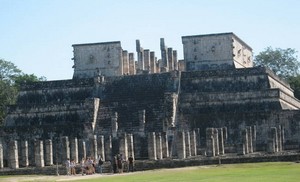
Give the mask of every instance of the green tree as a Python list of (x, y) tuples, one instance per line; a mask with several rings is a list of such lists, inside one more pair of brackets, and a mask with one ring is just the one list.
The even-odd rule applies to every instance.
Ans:
[(266, 49), (255, 56), (254, 60), (254, 64), (257, 66), (264, 66), (269, 68), (277, 75), (285, 79), (287, 79), (292, 76), (297, 76), (299, 73), (300, 63), (298, 62), (296, 54), (298, 52), (294, 49), (289, 48), (285, 49), (277, 48), (273, 49), (272, 47), (267, 47)]
[(300, 75), (296, 76), (293, 76), (288, 78), (288, 82), (290, 85), (293, 90), (294, 88), (294, 96), (298, 99), (300, 100)]
[(44, 76), (39, 78), (33, 74), (26, 74), (24, 73), (15, 65), (11, 62), (0, 59), (0, 126), (1, 126), (4, 120), (7, 106), (15, 103), (20, 86), (20, 85), (31, 82), (42, 81), (46, 80)]

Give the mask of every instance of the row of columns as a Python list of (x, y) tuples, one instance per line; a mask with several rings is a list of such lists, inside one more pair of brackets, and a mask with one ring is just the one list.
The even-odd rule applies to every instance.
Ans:
[(152, 132), (148, 133), (148, 158), (151, 160), (155, 160), (159, 159), (168, 158), (169, 156), (169, 149), (167, 136), (165, 132), (159, 133)]
[(197, 155), (197, 134), (195, 130), (191, 131), (178, 131), (175, 138), (176, 141), (175, 141), (177, 152), (177, 157), (180, 159), (186, 158)]
[(242, 137), (241, 143), (238, 144), (237, 149), (237, 154), (239, 155), (243, 155), (255, 152), (256, 150), (256, 127), (255, 125), (253, 126), (249, 126), (243, 129), (242, 128), (241, 135), (241, 139)]
[(177, 51), (172, 48), (169, 48), (165, 45), (163, 37), (160, 41), (161, 51), (161, 59), (157, 61), (157, 57), (155, 56), (155, 52), (148, 49), (143, 49), (143, 47), (141, 47), (140, 41), (136, 39), (136, 42), (137, 62), (135, 62), (134, 57), (134, 53), (129, 53), (125, 49), (122, 53), (123, 71), (123, 75), (128, 75), (141, 74), (145, 72), (150, 73), (155, 73), (166, 72), (174, 70), (178, 70), (179, 66), (179, 64), (177, 56)]
[(226, 154), (225, 153), (225, 142), (227, 139), (227, 128), (225, 127), (221, 128), (207, 128), (206, 131), (206, 154), (208, 157), (212, 157), (222, 155)]
[[(60, 138), (60, 142), (56, 142), (54, 146), (51, 139), (45, 140), (34, 140), (31, 147), (28, 145), (28, 141), (21, 141), (13, 140), (8, 143), (8, 156), (7, 161), (10, 168), (16, 169), (20, 167), (27, 167), (31, 164), (38, 167), (50, 166), (54, 164), (54, 158), (56, 163), (63, 163), (68, 158), (73, 159), (77, 164), (81, 158), (91, 157), (97, 160), (101, 156), (103, 160), (110, 160), (112, 156), (112, 136), (108, 136), (105, 139), (103, 135), (98, 136), (94, 135), (93, 137), (88, 140), (79, 139), (75, 138), (70, 139), (66, 136)], [(123, 154), (126, 159), (130, 156), (134, 157), (133, 136), (132, 134), (123, 133), (119, 139), (120, 140), (119, 151)], [(3, 145), (0, 141), (0, 168), (4, 167), (3, 149)], [(34, 155), (30, 152), (34, 152)]]
[(280, 125), (276, 126), (278, 127), (271, 127), (268, 132), (267, 148), (267, 152), (270, 153), (274, 153), (283, 151), (284, 137), (284, 128)]

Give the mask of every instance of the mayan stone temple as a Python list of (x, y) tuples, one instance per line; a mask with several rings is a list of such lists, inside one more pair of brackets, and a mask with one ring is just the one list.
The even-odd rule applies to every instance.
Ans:
[(143, 48), (141, 40), (136, 40), (136, 54), (123, 50), (120, 41), (73, 45), (74, 74), (72, 79), (66, 80), (39, 82), (23, 85), (19, 93), (16, 104), (9, 107), (3, 131), (0, 131), (0, 168), (10, 168), (14, 169), (34, 167), (41, 168), (63, 164), (68, 157), (78, 162), (83, 158), (90, 156), (96, 159), (100, 156), (106, 161), (110, 161), (113, 155), (120, 153), (127, 159), (131, 156), (137, 161), (155, 161), (157, 165), (172, 161), (195, 159), (198, 163), (224, 159), (240, 160), (264, 156), (286, 156), (293, 150), (299, 156), (300, 130), (300, 104), (289, 85), (265, 67), (253, 67), (252, 48), (233, 33), (214, 34), (189, 36), (182, 37), (184, 59), (178, 60), (177, 51), (166, 45), (165, 40), (161, 37), (159, 55), (148, 49)]

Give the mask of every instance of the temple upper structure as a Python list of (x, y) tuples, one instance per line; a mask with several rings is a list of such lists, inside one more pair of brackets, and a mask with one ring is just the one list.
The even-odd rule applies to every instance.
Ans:
[(186, 66), (186, 71), (207, 70), (225, 69), (236, 68), (246, 68), (253, 67), (252, 52), (252, 48), (243, 41), (233, 33), (222, 33), (220, 34), (209, 34), (205, 35), (185, 36), (182, 37), (182, 41), (184, 50), (184, 58)]
[(118, 76), (123, 75), (123, 70), (122, 53), (121, 42), (118, 41), (114, 42), (97, 43), (85, 44), (73, 44), (74, 54), (74, 64), (73, 69), (74, 67), (74, 73), (73, 78), (90, 78), (101, 74), (107, 76)]

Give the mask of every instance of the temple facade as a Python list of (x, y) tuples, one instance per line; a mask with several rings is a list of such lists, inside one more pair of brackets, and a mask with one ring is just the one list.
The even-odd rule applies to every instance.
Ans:
[(299, 149), (300, 133), (300, 102), (296, 99), (290, 86), (271, 71), (263, 67), (253, 67), (252, 48), (233, 33), (186, 36), (182, 37), (184, 60), (178, 60), (176, 50), (166, 46), (164, 39), (160, 39), (161, 59), (154, 52), (142, 47), (140, 41), (136, 39), (136, 54), (123, 49), (120, 42), (110, 42), (73, 45), (74, 53), (74, 74), (71, 80), (48, 81), (26, 84), (21, 87), (16, 104), (9, 107), (3, 130), (0, 133), (0, 168), (7, 167), (15, 168), (31, 166), (41, 167), (61, 163), (68, 158), (72, 158), (77, 162), (82, 158), (90, 156), (96, 159), (100, 156), (106, 160), (111, 160), (112, 156), (122, 152), (125, 158), (132, 155), (136, 159), (162, 160), (166, 158), (175, 158), (182, 159), (200, 155), (211, 157), (232, 153), (244, 155), (258, 151), (274, 153), (284, 150)]

